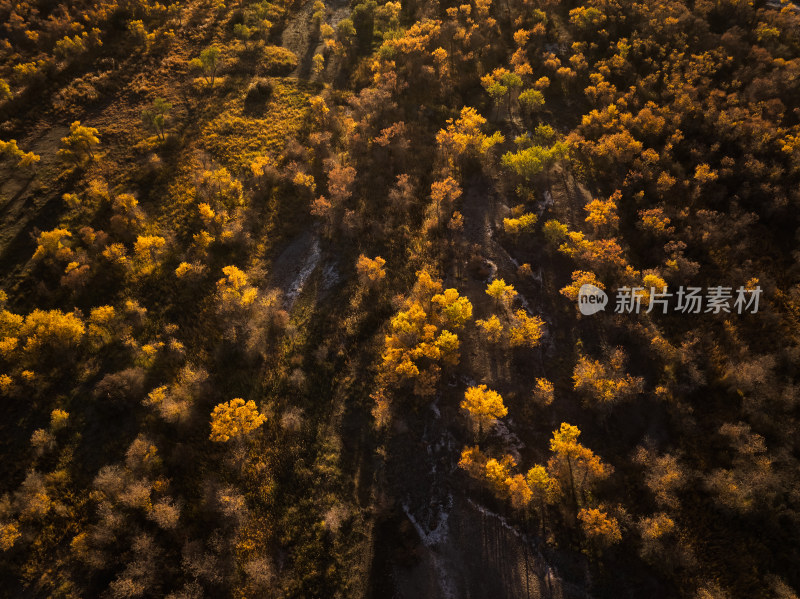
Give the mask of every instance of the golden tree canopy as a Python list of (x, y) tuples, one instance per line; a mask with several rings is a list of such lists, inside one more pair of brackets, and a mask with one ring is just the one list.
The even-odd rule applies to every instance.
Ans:
[(385, 278), (386, 274), (385, 265), (385, 261), (382, 257), (378, 256), (372, 259), (362, 253), (358, 259), (356, 266), (359, 279), (363, 285), (370, 286), (376, 284)]
[(488, 284), (486, 291), (487, 294), (498, 302), (509, 308), (517, 294), (517, 293), (513, 286), (505, 283), (504, 279), (497, 279)]
[(498, 419), (507, 415), (508, 410), (504, 403), (501, 395), (495, 391), (488, 389), (485, 384), (471, 387), (466, 390), (464, 399), (459, 406), (468, 412), (472, 420), (477, 423), (481, 431), (486, 427), (491, 425)]
[(226, 304), (240, 306), (244, 307), (253, 304), (257, 296), (257, 290), (248, 284), (248, 277), (243, 271), (234, 266), (227, 266), (222, 269), (225, 276), (217, 281), (217, 287), (221, 301)]
[(473, 308), (471, 303), (468, 298), (459, 295), (458, 290), (451, 288), (447, 288), (443, 293), (434, 295), (431, 301), (440, 306), (443, 318), (447, 325), (457, 328), (464, 326), (472, 317)]
[(512, 347), (525, 346), (532, 348), (537, 346), (543, 334), (544, 325), (544, 321), (540, 318), (536, 316), (530, 316), (523, 310), (518, 310), (516, 313), (509, 331), (509, 342)]
[(587, 509), (583, 508), (578, 514), (578, 518), (581, 523), (581, 527), (588, 538), (602, 545), (609, 545), (617, 543), (621, 540), (621, 532), (617, 520), (598, 509)]
[(217, 405), (212, 413), (210, 440), (217, 442), (226, 442), (233, 438), (241, 437), (251, 432), (263, 424), (267, 417), (259, 413), (255, 403), (251, 400), (246, 402), (241, 398), (235, 398), (228, 402)]
[(489, 319), (483, 320), (477, 320), (475, 324), (480, 328), (482, 336), (490, 343), (498, 343), (502, 338), (504, 330), (503, 324), (496, 315), (492, 315)]
[(79, 162), (86, 157), (94, 159), (93, 149), (100, 143), (98, 129), (81, 125), (80, 121), (74, 121), (70, 126), (70, 134), (61, 140), (62, 147), (57, 154), (67, 161)]

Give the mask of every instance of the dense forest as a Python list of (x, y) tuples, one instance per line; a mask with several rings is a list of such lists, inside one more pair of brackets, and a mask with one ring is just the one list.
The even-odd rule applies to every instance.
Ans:
[[(800, 7), (787, 0), (458, 0), (97, 0), (0, 0), (0, 597), (336, 598), (582, 598), (797, 599), (800, 583)], [(609, 302), (593, 315), (583, 309), (587, 288)]]

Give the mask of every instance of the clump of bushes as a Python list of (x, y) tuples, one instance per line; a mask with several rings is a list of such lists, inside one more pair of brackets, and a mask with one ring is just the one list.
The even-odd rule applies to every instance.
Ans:
[(251, 105), (262, 104), (269, 100), (273, 93), (273, 87), (272, 83), (269, 79), (262, 77), (257, 77), (249, 84), (245, 100), (245, 105)]
[(285, 76), (291, 73), (297, 67), (298, 61), (297, 56), (289, 50), (278, 46), (266, 46), (264, 52), (261, 68), (264, 74), (275, 76)]

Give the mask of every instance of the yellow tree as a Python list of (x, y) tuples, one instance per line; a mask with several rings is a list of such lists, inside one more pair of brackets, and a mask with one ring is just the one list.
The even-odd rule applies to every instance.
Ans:
[(468, 474), (474, 478), (481, 478), (484, 472), (487, 458), (480, 450), (478, 445), (471, 447), (467, 447), (463, 449), (459, 463), (459, 467), (465, 470)]
[(0, 551), (7, 551), (13, 547), (15, 542), (22, 536), (16, 523), (11, 522), (11, 523), (0, 524)]
[(441, 311), (437, 310), (440, 304), (433, 302), (433, 297), (442, 291), (442, 282), (432, 276), (429, 272), (423, 270), (417, 273), (417, 280), (409, 298), (404, 303), (404, 309), (391, 319), (389, 333), (386, 337), (381, 376), (382, 383), (398, 386), (413, 381), (415, 395), (426, 397), (433, 395), (441, 369), (440, 362), (453, 365), (458, 359), (458, 339), (455, 334), (439, 327), (447, 321)]
[(356, 266), (358, 277), (361, 284), (365, 287), (370, 288), (376, 285), (385, 278), (386, 274), (385, 265), (385, 260), (378, 255), (373, 259), (368, 258), (365, 254), (361, 254), (358, 259)]
[(441, 370), (441, 364), (453, 366), (458, 363), (459, 337), (451, 330), (459, 328), (471, 318), (472, 307), (467, 298), (461, 297), (455, 289), (442, 290), (442, 282), (424, 270), (417, 273), (417, 280), (408, 299), (403, 304), (403, 308), (390, 320), (390, 331), (386, 337), (380, 376), (382, 385), (398, 387), (410, 382), (414, 385), (414, 394), (423, 398), (433, 395)]
[(516, 462), (512, 456), (507, 454), (500, 459), (489, 458), (481, 452), (478, 446), (464, 448), (462, 452), (459, 467), (465, 470), (472, 477), (488, 484), (494, 493), (500, 497), (508, 499), (514, 508), (522, 510), (526, 509), (534, 497), (533, 493), (526, 479), (522, 474), (512, 472), (516, 467)]
[(516, 509), (522, 510), (526, 509), (533, 499), (533, 494), (531, 489), (527, 483), (526, 478), (521, 474), (516, 474), (508, 477), (504, 482), (506, 488), (506, 492), (511, 502), (512, 506)]
[(243, 190), (243, 184), (232, 176), (229, 170), (223, 167), (213, 170), (205, 170), (201, 175), (198, 184), (198, 191), (207, 199), (214, 204), (224, 206), (230, 209), (243, 205), (244, 201)]
[(483, 320), (484, 319), (478, 320), (475, 323), (479, 328), (483, 337), (490, 343), (495, 344), (500, 342), (502, 338), (504, 330), (503, 324), (496, 315), (492, 315), (489, 319)]
[(664, 537), (669, 537), (675, 530), (675, 523), (665, 512), (659, 512), (650, 517), (642, 517), (639, 521), (637, 525), (642, 541), (642, 545), (641, 554), (645, 557), (657, 558), (659, 554), (664, 549)]
[(441, 221), (442, 210), (447, 212), (461, 195), (462, 192), (458, 184), (453, 178), (448, 176), (447, 178), (441, 181), (434, 181), (431, 185), (431, 199), (433, 200), (436, 210), (436, 218), (437, 226)]
[(417, 279), (412, 290), (412, 297), (417, 300), (426, 302), (429, 307), (433, 296), (442, 291), (442, 283), (439, 279), (432, 276), (429, 271), (423, 269), (417, 273)]
[(167, 243), (164, 237), (152, 235), (146, 235), (142, 236), (138, 236), (134, 246), (134, 253), (137, 265), (141, 274), (146, 275), (152, 273), (159, 266), (161, 258), (166, 248)]
[[(642, 291), (638, 292), (641, 296), (641, 303), (643, 307), (646, 306), (648, 310), (650, 309), (651, 293), (659, 294), (666, 293), (667, 289), (667, 284), (657, 271), (653, 270), (643, 271)], [(653, 310), (664, 309), (656, 306), (656, 302), (654, 302)]]
[(64, 350), (77, 346), (83, 338), (86, 329), (82, 320), (74, 313), (64, 313), (57, 310), (45, 311), (37, 309), (26, 316), (19, 332), (26, 340), (24, 348), (26, 352), (34, 351), (41, 346), (46, 345), (50, 347)]
[(697, 166), (695, 170), (694, 178), (701, 186), (716, 181), (719, 176), (717, 172), (710, 168), (708, 164), (704, 163)]
[(517, 293), (513, 286), (505, 283), (504, 279), (495, 279), (486, 287), (486, 293), (495, 300), (496, 304), (500, 304), (509, 309), (517, 294)]
[(546, 524), (546, 506), (557, 500), (561, 493), (561, 489), (558, 480), (550, 475), (544, 466), (536, 465), (527, 472), (525, 478), (528, 486), (531, 492), (532, 500), (538, 503), (539, 507), (543, 534)]
[(482, 436), (484, 428), (488, 428), (494, 425), (497, 419), (507, 416), (508, 410), (503, 402), (502, 396), (497, 392), (487, 388), (485, 384), (480, 385), (471, 387), (466, 390), (465, 396), (460, 405), (461, 408), (467, 411), (473, 423), (477, 424), (479, 437)]
[(62, 147), (58, 152), (59, 157), (67, 161), (79, 164), (86, 159), (94, 160), (94, 148), (100, 143), (98, 130), (95, 128), (82, 126), (80, 121), (75, 121), (71, 124), (69, 135), (61, 139)]
[(88, 331), (88, 335), (97, 348), (113, 341), (115, 334), (116, 311), (112, 306), (106, 305), (93, 308), (90, 313)]
[(553, 455), (548, 462), (547, 468), (550, 473), (569, 487), (573, 505), (578, 506), (580, 493), (581, 500), (585, 500), (586, 488), (596, 481), (604, 479), (610, 475), (612, 468), (604, 463), (588, 448), (579, 443), (577, 439), (581, 433), (578, 427), (563, 422), (559, 429), (553, 432), (553, 436), (550, 442), (550, 449)]
[(446, 128), (439, 131), (436, 137), (437, 145), (450, 160), (466, 156), (476, 158), (482, 157), (492, 147), (504, 141), (504, 137), (497, 132), (490, 136), (483, 133), (482, 129), (487, 121), (473, 107), (463, 107), (458, 119), (448, 119)]
[(538, 220), (536, 215), (529, 213), (523, 213), (518, 216), (512, 216), (512, 218), (504, 218), (503, 223), (504, 231), (509, 235), (516, 237), (522, 233), (529, 233), (533, 231), (534, 227)]
[(209, 438), (216, 442), (226, 442), (232, 439), (238, 439), (258, 428), (266, 421), (266, 417), (260, 413), (252, 400), (246, 402), (241, 398), (235, 398), (230, 401), (216, 406), (211, 415), (211, 433)]
[(72, 233), (68, 230), (63, 228), (57, 228), (50, 231), (45, 231), (40, 234), (37, 240), (37, 248), (33, 256), (34, 260), (46, 259), (50, 261), (55, 259), (65, 261), (70, 259), (75, 254), (68, 244), (68, 240), (72, 237)]
[(664, 210), (659, 207), (654, 208), (638, 210), (639, 221), (637, 223), (637, 227), (654, 235), (666, 235), (674, 232), (675, 228), (670, 226), (671, 220), (664, 214)]
[(449, 288), (442, 293), (434, 295), (431, 299), (432, 303), (439, 306), (441, 313), (442, 319), (446, 325), (455, 328), (462, 328), (472, 317), (472, 305), (468, 298), (459, 295), (457, 289)]
[[(424, 364), (422, 358), (431, 353), (424, 351), (434, 339), (436, 329), (434, 325), (427, 326), (428, 315), (422, 305), (417, 301), (412, 301), (405, 310), (401, 311), (390, 320), (390, 332), (385, 339), (385, 349), (383, 355), (382, 372), (384, 380), (393, 385), (398, 385), (408, 380), (417, 380), (421, 373), (420, 366), (425, 370), (434, 370), (438, 375), (438, 366), (434, 364)], [(422, 396), (431, 394), (434, 389), (420, 386), (415, 381), (415, 389), (422, 392)]]
[(621, 198), (621, 193), (618, 189), (611, 197), (606, 200), (601, 200), (595, 199), (588, 203), (584, 208), (587, 213), (586, 222), (590, 224), (596, 233), (604, 232), (611, 233), (615, 232), (619, 222), (619, 218), (617, 214), (617, 205)]
[[(32, 152), (25, 152), (18, 147), (16, 140), (13, 139), (7, 142), (0, 140), (0, 160), (5, 157), (16, 161), (16, 168), (27, 168), (40, 161), (40, 157)], [(0, 96), (3, 94), (0, 90)]]
[(533, 398), (536, 403), (541, 406), (549, 406), (554, 401), (554, 387), (552, 382), (544, 378), (537, 378), (533, 391)]
[(460, 342), (457, 335), (445, 329), (440, 332), (434, 343), (438, 351), (442, 363), (448, 366), (457, 366), (460, 356), (459, 352)]
[(602, 547), (605, 547), (617, 543), (621, 540), (621, 532), (617, 520), (606, 513), (598, 509), (588, 509), (584, 508), (579, 511), (578, 516), (584, 533), (590, 541)]
[(222, 269), (225, 276), (217, 281), (217, 288), (220, 300), (223, 307), (243, 307), (250, 306), (255, 300), (257, 296), (257, 290), (253, 287), (248, 285), (247, 275), (237, 267), (233, 266), (227, 266)]
[(505, 482), (511, 477), (511, 471), (516, 465), (515, 461), (511, 455), (506, 455), (499, 460), (492, 458), (487, 459), (483, 467), (483, 479), (488, 482), (494, 492), (501, 496), (506, 494), (506, 489)]
[(639, 377), (634, 377), (624, 372), (625, 353), (620, 347), (609, 353), (607, 361), (603, 362), (591, 359), (585, 356), (580, 357), (574, 369), (573, 375), (574, 389), (585, 394), (586, 402), (596, 406), (607, 407), (617, 402), (634, 396), (643, 390), (643, 379)]
[(536, 316), (530, 316), (523, 310), (518, 310), (512, 320), (509, 330), (509, 342), (512, 347), (527, 347), (532, 348), (537, 346), (543, 334), (544, 325), (544, 321), (540, 318)]
[(486, 482), (498, 497), (510, 500), (513, 506), (518, 509), (526, 509), (532, 498), (532, 494), (523, 475), (514, 472), (517, 464), (513, 456), (505, 453), (499, 460), (494, 458), (485, 458), (481, 468), (476, 473), (478, 478)]
[(659, 456), (654, 452), (640, 446), (634, 456), (634, 461), (644, 467), (645, 477), (645, 484), (653, 495), (657, 505), (674, 510), (678, 510), (680, 504), (677, 492), (687, 483), (687, 476), (679, 461), (675, 456), (668, 454)]
[(605, 285), (599, 281), (594, 273), (586, 271), (574, 271), (571, 276), (572, 280), (571, 284), (561, 289), (560, 293), (566, 297), (574, 301), (578, 299), (580, 288), (585, 284), (592, 285), (602, 290), (605, 290)]

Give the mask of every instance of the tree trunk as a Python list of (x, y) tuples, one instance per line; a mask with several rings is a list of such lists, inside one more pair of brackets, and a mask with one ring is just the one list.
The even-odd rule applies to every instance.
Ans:
[(570, 455), (566, 455), (567, 459), (569, 475), (570, 479), (570, 485), (572, 498), (576, 513), (577, 515), (577, 506), (578, 506), (574, 480), (573, 472)]

